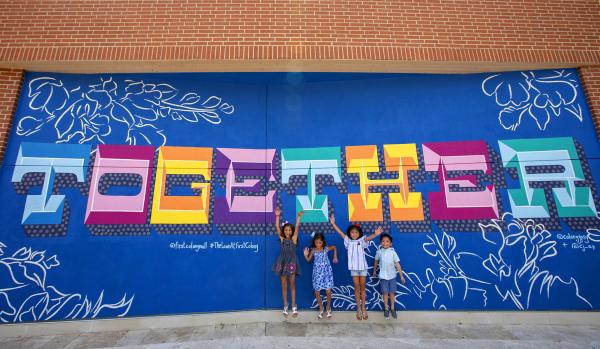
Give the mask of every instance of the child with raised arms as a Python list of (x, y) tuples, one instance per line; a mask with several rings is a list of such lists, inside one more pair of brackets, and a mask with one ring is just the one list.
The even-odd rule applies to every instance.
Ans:
[(382, 227), (378, 227), (374, 234), (365, 237), (360, 225), (355, 224), (351, 224), (347, 229), (345, 234), (339, 229), (335, 223), (335, 218), (331, 214), (330, 222), (338, 235), (344, 239), (344, 245), (347, 250), (348, 256), (348, 266), (353, 280), (355, 297), (357, 307), (356, 320), (368, 320), (368, 315), (366, 307), (366, 278), (368, 274), (368, 266), (366, 260), (364, 251), (368, 246), (370, 241), (382, 233)]
[(304, 211), (298, 212), (296, 226), (287, 222), (280, 228), (280, 222), (281, 210), (277, 207), (275, 213), (276, 217), (275, 228), (279, 236), (281, 251), (273, 267), (273, 271), (280, 277), (282, 291), (283, 305), (283, 315), (288, 317), (288, 300), (287, 294), (288, 282), (291, 293), (292, 311), (292, 316), (296, 317), (298, 313), (296, 302), (296, 296), (295, 277), (300, 274), (299, 263), (296, 254), (296, 250), (298, 242), (298, 234), (300, 221)]

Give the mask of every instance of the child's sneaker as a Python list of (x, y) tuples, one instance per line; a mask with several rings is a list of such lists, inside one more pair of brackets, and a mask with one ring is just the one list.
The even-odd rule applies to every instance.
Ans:
[(384, 309), (384, 315), (385, 319), (389, 319), (389, 315), (390, 313), (389, 309)]
[(393, 318), (396, 319), (397, 319), (397, 314), (395, 309), (392, 309), (391, 312)]

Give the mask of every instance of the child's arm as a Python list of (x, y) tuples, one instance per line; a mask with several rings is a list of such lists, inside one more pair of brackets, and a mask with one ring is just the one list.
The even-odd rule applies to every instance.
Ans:
[(377, 277), (377, 273), (376, 273), (379, 266), (379, 260), (381, 257), (381, 250), (377, 250), (377, 251), (374, 258), (374, 262), (372, 275), (375, 279)]
[(405, 282), (405, 279), (402, 272), (402, 268), (399, 262), (396, 262), (395, 265), (396, 269), (398, 272), (400, 276), (401, 281), (404, 285)]
[(334, 229), (343, 240), (345, 238), (345, 234), (341, 231), (335, 223), (335, 219), (334, 215), (331, 215), (330, 218), (330, 222), (332, 225)]
[(337, 247), (335, 246), (329, 246), (328, 249), (329, 251), (333, 250), (334, 255), (333, 256), (333, 262), (334, 264), (338, 262), (337, 255)]
[(376, 272), (378, 267), (379, 261), (380, 260), (376, 259), (374, 261), (372, 277), (376, 278), (377, 277), (377, 273)]
[(301, 218), (304, 213), (303, 211), (299, 211), (297, 217), (296, 226), (295, 224), (295, 229), (292, 236), (292, 240), (295, 245), (297, 245), (299, 229), (300, 225)]
[(381, 234), (383, 230), (383, 228), (381, 226), (377, 228), (378, 229), (374, 232), (375, 233), (365, 237), (365, 241), (367, 242), (373, 240), (373, 239)]
[(313, 250), (308, 248), (309, 247), (305, 247), (304, 252), (304, 256), (307, 262), (310, 262), (313, 257), (314, 252)]
[(283, 240), (281, 232), (280, 221), (281, 210), (278, 206), (275, 210), (275, 215), (276, 219), (275, 224), (276, 231), (280, 239), (280, 241)]

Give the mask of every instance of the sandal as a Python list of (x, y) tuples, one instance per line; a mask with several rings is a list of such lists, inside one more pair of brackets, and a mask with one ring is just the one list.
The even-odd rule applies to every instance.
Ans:
[(332, 317), (332, 313), (330, 308), (329, 310), (327, 310), (326, 314), (326, 318), (329, 319), (333, 318)]
[(288, 312), (288, 306), (286, 305), (285, 307), (284, 305), (283, 312), (284, 317), (287, 317), (289, 313)]
[(321, 311), (317, 317), (318, 320), (322, 320), (323, 318), (323, 311)]
[(366, 307), (363, 307), (362, 315), (362, 319), (364, 320), (368, 320), (368, 316), (367, 312)]
[(357, 309), (356, 318), (358, 320), (362, 320), (361, 310)]
[(297, 308), (297, 306), (293, 306), (292, 309), (292, 315), (293, 317), (297, 317), (298, 313)]

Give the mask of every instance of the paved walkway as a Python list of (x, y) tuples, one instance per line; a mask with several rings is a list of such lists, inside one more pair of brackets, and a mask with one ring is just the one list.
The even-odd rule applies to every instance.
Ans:
[(326, 348), (330, 349), (371, 348), (381, 349), (386, 348), (576, 348), (600, 348), (600, 326), (523, 325), (504, 325), (419, 324), (369, 323), (330, 323), (323, 321), (315, 323), (264, 322), (241, 324), (141, 330), (103, 332), (31, 337), (8, 337), (0, 338), (0, 348), (147, 348), (208, 348), (212, 349), (225, 348)]

